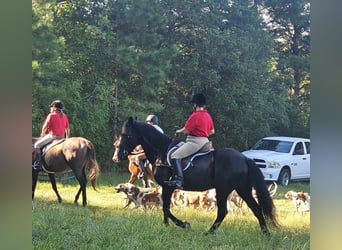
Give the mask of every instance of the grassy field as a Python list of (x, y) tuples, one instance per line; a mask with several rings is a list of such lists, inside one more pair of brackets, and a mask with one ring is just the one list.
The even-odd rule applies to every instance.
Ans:
[[(35, 201), (32, 211), (32, 243), (33, 249), (178, 249), (282, 249), (310, 249), (310, 214), (306, 213), (302, 216), (298, 214), (293, 214), (293, 201), (285, 200), (284, 195), (288, 190), (303, 191), (309, 192), (310, 183), (292, 183), (287, 187), (279, 187), (274, 199), (281, 228), (270, 228), (271, 238), (262, 235), (256, 219), (249, 209), (244, 205), (244, 216), (237, 212), (233, 214), (229, 213), (215, 234), (206, 236), (204, 234), (216, 219), (216, 211), (206, 211), (202, 209), (184, 208), (175, 208), (171, 210), (179, 219), (188, 221), (191, 225), (192, 230), (184, 230), (171, 223), (169, 227), (164, 227), (162, 211), (137, 209), (133, 210), (129, 208), (123, 209), (123, 195), (114, 191), (114, 185), (128, 180), (128, 173), (101, 174), (98, 184), (98, 192), (94, 191), (89, 184), (87, 188), (88, 204), (87, 208), (73, 203), (74, 197), (78, 189), (78, 185), (74, 179), (58, 184), (59, 191), (63, 199), (63, 203), (59, 205), (49, 182), (43, 181), (38, 182)], [(139, 181), (136, 185), (142, 185)], [(79, 205), (83, 201), (79, 200)]]

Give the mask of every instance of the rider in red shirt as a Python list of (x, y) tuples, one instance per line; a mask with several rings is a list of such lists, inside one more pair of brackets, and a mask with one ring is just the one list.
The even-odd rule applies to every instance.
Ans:
[(171, 154), (172, 164), (175, 171), (174, 179), (170, 181), (165, 181), (169, 185), (181, 189), (183, 188), (183, 172), (181, 164), (181, 159), (195, 153), (201, 149), (205, 144), (209, 142), (208, 137), (215, 132), (213, 121), (211, 116), (205, 108), (206, 102), (206, 97), (200, 93), (193, 96), (191, 102), (193, 105), (194, 112), (190, 115), (185, 124), (183, 128), (177, 130), (176, 135), (183, 134), (181, 133), (187, 134), (186, 142), (181, 146), (177, 150)]
[(63, 103), (59, 100), (54, 100), (50, 105), (50, 112), (47, 117), (42, 128), (41, 137), (34, 145), (36, 156), (36, 160), (33, 165), (33, 169), (42, 169), (41, 159), (42, 157), (41, 152), (41, 148), (45, 145), (52, 141), (52, 140), (60, 138), (69, 137), (70, 134), (69, 123), (67, 115), (62, 111), (63, 107)]

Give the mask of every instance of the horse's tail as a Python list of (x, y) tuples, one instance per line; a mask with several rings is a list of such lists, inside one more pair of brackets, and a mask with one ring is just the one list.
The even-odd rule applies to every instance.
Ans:
[(100, 168), (98, 163), (96, 159), (96, 155), (94, 145), (89, 140), (85, 140), (86, 145), (88, 150), (88, 155), (86, 165), (85, 167), (89, 170), (88, 177), (91, 182), (93, 189), (97, 191), (96, 187), (97, 183), (97, 179), (100, 173)]
[(257, 196), (259, 205), (260, 205), (262, 212), (265, 217), (265, 219), (269, 221), (276, 227), (280, 226), (279, 225), (276, 218), (275, 211), (275, 207), (272, 199), (266, 185), (265, 184), (264, 177), (262, 173), (259, 168), (252, 159), (248, 158), (246, 158), (246, 159), (249, 169), (248, 174), (249, 172), (249, 178), (251, 181), (256, 191)]

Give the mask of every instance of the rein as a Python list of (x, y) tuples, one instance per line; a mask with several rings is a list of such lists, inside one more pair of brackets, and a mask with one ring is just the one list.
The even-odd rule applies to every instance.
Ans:
[(137, 155), (143, 153), (144, 153), (144, 151), (140, 151), (136, 152), (132, 151), (129, 155)]

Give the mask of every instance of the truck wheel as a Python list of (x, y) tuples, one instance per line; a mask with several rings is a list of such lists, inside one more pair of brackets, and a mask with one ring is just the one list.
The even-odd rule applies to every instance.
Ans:
[(282, 169), (279, 176), (278, 180), (278, 184), (284, 186), (288, 186), (288, 185), (290, 181), (290, 173), (289, 169)]

